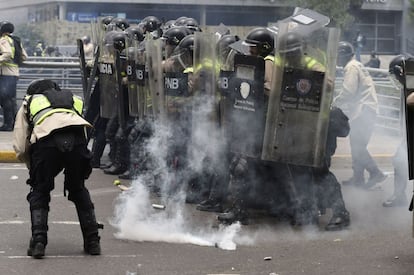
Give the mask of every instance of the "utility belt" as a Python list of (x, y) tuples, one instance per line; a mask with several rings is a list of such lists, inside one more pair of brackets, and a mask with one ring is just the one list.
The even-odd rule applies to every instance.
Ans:
[(70, 126), (54, 130), (47, 136), (42, 138), (36, 142), (33, 146), (41, 148), (48, 147), (54, 147), (58, 148), (62, 152), (68, 152), (73, 151), (74, 148), (79, 145), (86, 145), (87, 142), (84, 130), (84, 126), (80, 126)]

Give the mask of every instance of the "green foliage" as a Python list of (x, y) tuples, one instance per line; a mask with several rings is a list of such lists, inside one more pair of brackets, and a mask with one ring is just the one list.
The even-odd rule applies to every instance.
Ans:
[(409, 11), (408, 15), (409, 13), (409, 18), (412, 20), (414, 20), (414, 0), (409, 0), (410, 8), (409, 6)]

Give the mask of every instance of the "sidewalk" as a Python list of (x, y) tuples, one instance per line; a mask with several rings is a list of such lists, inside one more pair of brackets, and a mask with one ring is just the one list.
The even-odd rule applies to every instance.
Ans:
[(6, 132), (0, 131), (0, 162), (19, 162), (16, 157), (12, 144), (13, 134), (13, 132)]
[[(383, 160), (387, 161), (391, 159), (395, 152), (402, 138), (398, 136), (392, 136), (379, 132), (375, 132), (372, 137), (369, 144), (368, 149), (374, 158), (379, 161)], [(0, 132), (0, 162), (18, 162), (12, 145), (13, 132)], [(345, 161), (350, 163), (350, 155), (349, 138), (338, 138), (338, 146), (335, 154), (333, 158), (333, 162), (341, 161)]]

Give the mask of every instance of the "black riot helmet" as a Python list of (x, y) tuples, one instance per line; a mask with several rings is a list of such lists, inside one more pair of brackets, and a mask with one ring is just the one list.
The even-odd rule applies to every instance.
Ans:
[(82, 43), (88, 44), (92, 41), (91, 40), (90, 36), (86, 35), (87, 36), (84, 36), (80, 39), (84, 42)]
[(124, 32), (115, 32), (112, 37), (113, 45), (115, 49), (121, 52), (122, 51), (125, 49), (126, 42), (125, 41), (126, 36)]
[(294, 55), (301, 54), (303, 50), (304, 45), (304, 41), (303, 36), (296, 32), (289, 32), (280, 36), (279, 45), (279, 53), (287, 55)]
[(346, 41), (340, 41), (338, 45), (337, 52), (337, 65), (340, 66), (345, 66), (352, 58), (354, 54), (354, 49), (351, 43), (350, 43)]
[(104, 40), (104, 44), (107, 45), (111, 45), (112, 47), (113, 43), (113, 38), (116, 33), (118, 33), (118, 31), (116, 31), (112, 30), (114, 31), (109, 31), (105, 33)]
[(354, 49), (351, 43), (350, 43), (346, 41), (340, 41), (338, 45), (338, 51), (337, 49), (338, 55), (345, 56), (351, 56), (351, 58), (354, 54)]
[(231, 49), (229, 46), (234, 43), (240, 40), (240, 38), (236, 35), (226, 34), (228, 35), (224, 35), (217, 41), (216, 48), (217, 52), (219, 56), (226, 58)]
[(113, 16), (105, 16), (107, 17), (103, 17), (101, 20), (101, 23), (104, 27), (105, 30), (110, 23), (111, 23), (114, 18)]
[(403, 85), (404, 85), (405, 81), (405, 63), (407, 59), (411, 57), (410, 55), (406, 54), (402, 54), (398, 55), (391, 60), (389, 64), (389, 72), (392, 76), (393, 74), (397, 80)]
[(191, 34), (192, 35), (188, 35), (182, 39), (179, 43), (177, 47), (181, 50), (186, 50), (191, 52), (191, 54), (194, 50), (195, 40), (195, 36)]
[(111, 22), (110, 24), (116, 26), (116, 28), (123, 31), (127, 29), (130, 25), (128, 21), (126, 19), (122, 18), (114, 18)]
[(140, 27), (136, 26), (129, 26), (125, 31), (129, 39), (141, 42), (142, 41), (144, 40), (144, 36), (143, 31)]
[(229, 45), (230, 45), (240, 40), (239, 36), (230, 34), (225, 34), (227, 35), (223, 35), (217, 42), (217, 46), (216, 47), (218, 51), (219, 52), (220, 52), (225, 49), (229, 47)]
[(274, 36), (273, 32), (272, 32), (266, 28), (262, 27), (258, 27), (260, 28), (256, 28), (249, 32), (244, 41), (243, 44), (252, 47), (257, 47), (259, 56), (264, 57), (265, 57), (271, 53), (274, 49)]
[(11, 22), (7, 21), (4, 21), (0, 23), (0, 34), (9, 33), (13, 33), (14, 31), (14, 26)]
[(165, 41), (166, 44), (174, 46), (177, 46), (183, 38), (190, 34), (190, 33), (187, 28), (186, 28), (182, 26), (174, 26), (164, 32), (162, 37)]
[(174, 25), (175, 20), (170, 20), (166, 21), (165, 23), (163, 23), (161, 27), (164, 32), (173, 27)]
[(196, 19), (192, 18), (186, 18), (183, 23), (184, 23), (184, 27), (185, 25), (190, 31), (194, 32), (198, 31), (202, 31), (201, 30), (198, 23)]
[(189, 18), (185, 16), (180, 16), (182, 17), (177, 18), (174, 23), (175, 26), (185, 26), (185, 21)]
[(58, 84), (55, 82), (49, 79), (35, 79), (37, 80), (33, 80), (29, 85), (27, 89), (27, 93), (28, 95), (41, 94), (45, 91), (48, 90), (53, 89), (57, 91), (59, 91), (61, 90)]
[(183, 38), (174, 50), (174, 54), (178, 59), (183, 68), (191, 67), (193, 64), (194, 47), (195, 43), (195, 38), (193, 34), (190, 34)]
[(152, 32), (158, 30), (160, 27), (162, 23), (161, 22), (157, 17), (153, 16), (147, 16), (142, 20), (144, 27), (144, 33), (148, 32)]

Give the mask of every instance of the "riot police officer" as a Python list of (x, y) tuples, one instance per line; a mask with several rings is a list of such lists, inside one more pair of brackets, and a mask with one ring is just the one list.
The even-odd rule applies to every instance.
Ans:
[[(229, 175), (227, 167), (231, 158), (230, 147), (228, 142), (230, 133), (231, 121), (229, 113), (230, 107), (232, 103), (228, 95), (227, 96), (223, 90), (219, 100), (218, 112), (219, 114), (221, 136), (224, 144), (223, 149), (222, 167), (218, 168), (214, 176), (210, 181), (208, 198), (197, 205), (196, 208), (201, 211), (222, 212), (223, 208), (228, 191), (228, 187)], [(222, 72), (233, 72), (234, 53), (230, 47), (230, 45), (240, 40), (240, 38), (236, 35), (228, 34), (223, 36), (216, 42), (216, 52), (221, 69)], [(223, 87), (228, 87), (223, 82)]]
[[(252, 158), (242, 154), (234, 154), (230, 163), (230, 169), (229, 192), (229, 200), (230, 207), (225, 212), (218, 215), (218, 220), (223, 223), (228, 224), (238, 221), (245, 225), (249, 223), (248, 203), (247, 202), (249, 193), (255, 193), (247, 191), (252, 187), (252, 183), (257, 182), (262, 183), (263, 178), (257, 179), (256, 176), (262, 175), (266, 174), (263, 163), (258, 159)], [(271, 78), (273, 67), (273, 61), (272, 54), (274, 51), (274, 34), (266, 28), (261, 27), (251, 30), (243, 42), (243, 44), (249, 47), (250, 55), (259, 57), (265, 60), (264, 93), (269, 94)], [(261, 123), (259, 120), (257, 123)]]
[[(0, 79), (0, 105), (3, 110), (3, 115), (4, 119), (3, 124), (0, 128), (0, 131), (12, 131), (15, 119), (16, 111), (16, 87), (19, 75), (19, 65), (14, 60), (16, 51), (15, 47), (15, 43), (11, 36), (14, 31), (14, 26), (11, 22), (3, 21), (0, 25), (0, 68), (1, 72)], [(27, 57), (26, 52), (22, 47), (22, 57), (25, 61)]]
[(28, 255), (38, 259), (45, 255), (45, 248), (48, 242), (48, 217), (50, 198), (50, 193), (53, 189), (55, 177), (64, 169), (64, 192), (68, 191), (68, 199), (75, 204), (83, 236), (85, 253), (92, 255), (99, 255), (101, 251), (98, 229), (100, 225), (96, 222), (94, 207), (84, 181), (91, 174), (90, 153), (87, 147), (87, 141), (85, 128), (91, 126), (81, 115), (83, 103), (81, 99), (74, 95), (69, 91), (62, 91), (56, 83), (50, 80), (41, 79), (33, 82), (29, 85), (25, 99), (17, 114), (14, 132), (13, 146), (19, 159), (25, 163), (29, 169), (29, 178), (27, 182), (31, 188), (27, 198), (30, 205), (32, 235), (28, 251)]
[[(118, 105), (116, 109), (117, 110), (109, 121), (107, 126), (106, 133), (108, 139), (113, 140), (114, 150), (113, 161), (112, 165), (104, 170), (105, 174), (117, 175), (125, 173), (128, 169), (129, 165), (129, 151), (130, 147), (127, 138), (128, 134), (132, 127), (133, 119), (129, 116), (127, 99), (128, 93), (126, 82), (122, 82), (122, 85), (118, 89), (117, 101)], [(113, 35), (112, 40), (114, 49), (120, 53), (125, 50), (126, 40), (125, 32), (118, 32)], [(125, 75), (125, 67), (121, 66), (115, 70), (121, 70), (121, 72), (117, 72), (118, 76), (123, 78)]]
[[(171, 56), (174, 50), (178, 45), (184, 37), (190, 34), (190, 32), (187, 28), (180, 26), (173, 26), (167, 30), (163, 33), (162, 38), (165, 42), (164, 47), (165, 55), (166, 59), (164, 67), (167, 66), (167, 67), (172, 66), (173, 59), (168, 60)], [(166, 71), (170, 71), (173, 69), (165, 68), (163, 69)], [(167, 64), (171, 64), (172, 65), (167, 65)]]
[(162, 23), (157, 17), (153, 16), (146, 16), (142, 21), (143, 30), (145, 34), (148, 33), (155, 39), (157, 39), (161, 37), (162, 35), (162, 31), (161, 27)]
[(331, 158), (334, 154), (337, 146), (337, 137), (344, 137), (348, 136), (350, 129), (348, 118), (342, 111), (342, 110), (336, 107), (331, 108), (329, 121), (325, 155), (322, 166), (313, 169), (314, 180), (317, 190), (316, 194), (318, 201), (318, 206), (321, 213), (324, 213), (326, 208), (331, 208), (333, 213), (331, 219), (325, 227), (326, 231), (333, 231), (340, 230), (350, 225), (350, 215), (345, 206), (345, 203), (342, 194), (341, 187), (335, 175), (329, 170), (331, 165)]

